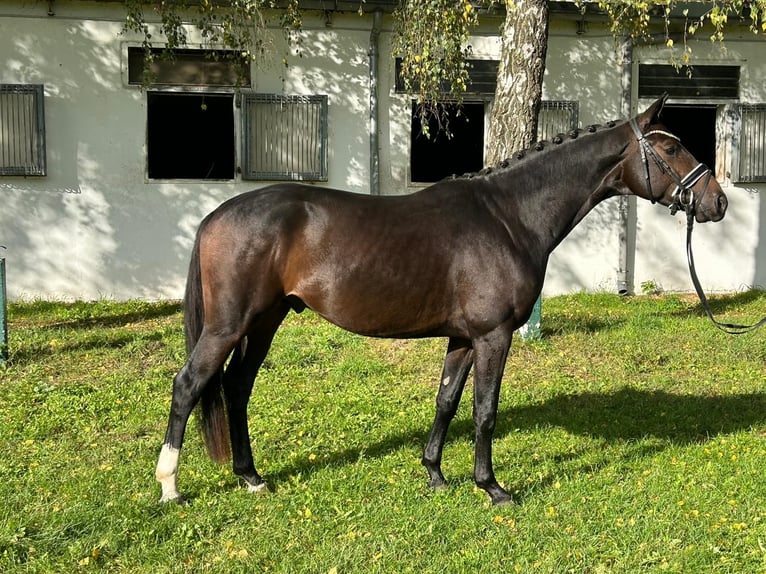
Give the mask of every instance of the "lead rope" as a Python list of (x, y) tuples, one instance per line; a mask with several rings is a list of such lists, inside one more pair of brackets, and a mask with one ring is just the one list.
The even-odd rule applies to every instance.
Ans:
[(686, 211), (687, 217), (687, 238), (686, 245), (687, 257), (691, 279), (702, 306), (707, 316), (714, 325), (720, 330), (728, 334), (737, 335), (751, 332), (765, 325), (766, 325), (766, 317), (762, 318), (759, 322), (751, 325), (743, 325), (719, 322), (713, 315), (706, 296), (703, 290), (697, 275), (694, 260), (692, 248), (692, 234), (694, 222), (694, 209), (691, 208)]

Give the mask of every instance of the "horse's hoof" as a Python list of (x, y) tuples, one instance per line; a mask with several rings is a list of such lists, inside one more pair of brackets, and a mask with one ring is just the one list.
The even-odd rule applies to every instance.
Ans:
[(186, 505), (186, 500), (178, 493), (174, 493), (169, 495), (163, 495), (160, 499), (160, 504), (167, 504), (174, 503), (180, 506)]
[(491, 494), (491, 498), (493, 506), (498, 506), (511, 505), (515, 503), (511, 495), (507, 491), (502, 490), (502, 491)]
[(440, 482), (442, 483), (433, 484), (429, 484), (430, 487), (433, 492), (438, 492), (445, 491), (449, 489), (449, 484), (446, 482)]
[(509, 495), (506, 497), (501, 497), (493, 498), (492, 501), (493, 506), (509, 506), (515, 503), (512, 497)]

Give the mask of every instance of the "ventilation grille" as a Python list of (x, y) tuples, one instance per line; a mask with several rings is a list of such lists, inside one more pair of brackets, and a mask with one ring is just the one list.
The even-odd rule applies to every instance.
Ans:
[(640, 64), (639, 69), (639, 97), (646, 98), (654, 98), (666, 93), (673, 99), (684, 100), (736, 100), (739, 95), (740, 66), (711, 65), (707, 66), (695, 66), (690, 69), (677, 69), (671, 65)]

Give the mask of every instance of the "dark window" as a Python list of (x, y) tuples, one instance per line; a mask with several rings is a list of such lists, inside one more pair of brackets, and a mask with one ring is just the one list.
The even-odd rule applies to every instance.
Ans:
[(148, 177), (154, 179), (234, 179), (235, 151), (233, 107), (233, 94), (199, 94), (159, 92), (148, 92), (147, 97), (147, 135)]
[(639, 69), (639, 98), (656, 98), (667, 92), (672, 98), (684, 100), (705, 99), (720, 99), (737, 100), (739, 93), (740, 67), (722, 65), (694, 66), (689, 70), (683, 68), (677, 69), (671, 65), (640, 64)]
[(665, 105), (662, 111), (661, 120), (674, 135), (678, 136), (686, 149), (699, 161), (705, 164), (715, 173), (716, 169), (716, 106)]
[[(487, 60), (471, 59), (467, 61), (469, 81), (467, 88), (467, 93), (472, 94), (477, 94), (494, 95), (496, 87), (497, 73), (499, 65), (499, 61), (495, 60)], [(404, 83), (401, 78), (401, 72), (402, 58), (396, 58), (395, 63), (395, 91), (398, 93), (406, 93)], [(449, 86), (445, 82), (443, 89), (445, 93), (449, 91)]]
[(412, 182), (427, 183), (438, 181), (453, 174), (457, 175), (481, 170), (483, 166), (484, 134), (484, 102), (466, 102), (459, 106), (452, 104), (443, 104), (444, 115), (446, 119), (448, 132), (440, 128), (436, 117), (429, 120), (429, 138), (423, 132), (419, 116), (417, 103), (413, 102), (411, 120), (411, 139), (410, 174)]

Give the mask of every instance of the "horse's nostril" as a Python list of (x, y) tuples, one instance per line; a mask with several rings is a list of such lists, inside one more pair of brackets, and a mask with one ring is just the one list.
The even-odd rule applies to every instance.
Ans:
[(727, 208), (728, 204), (728, 200), (724, 194), (720, 194), (717, 199), (716, 202), (719, 214), (723, 215)]

